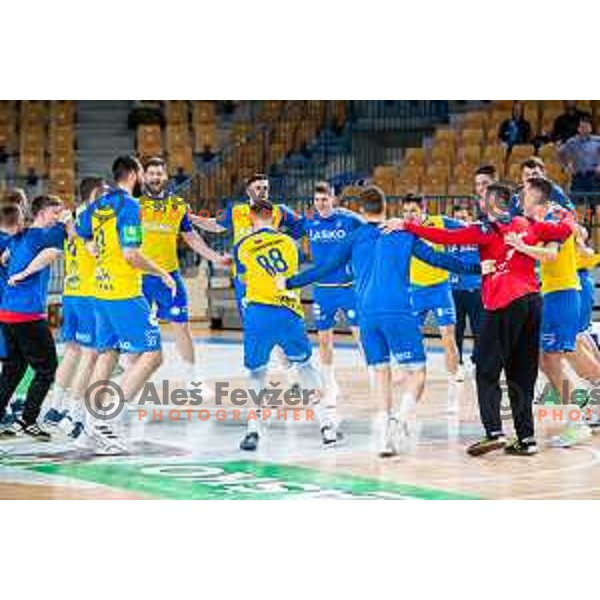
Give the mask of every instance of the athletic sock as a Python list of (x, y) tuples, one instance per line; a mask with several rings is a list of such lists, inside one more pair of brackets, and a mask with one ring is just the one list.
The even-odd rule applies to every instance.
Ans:
[[(267, 371), (266, 367), (250, 372), (249, 377), (250, 381), (249, 388), (258, 396), (266, 387)], [(256, 419), (247, 419), (247, 434), (256, 433), (260, 435), (262, 429), (261, 425), (262, 413), (262, 408), (259, 406), (254, 409), (256, 415)], [(249, 409), (252, 410), (253, 406)]]
[(68, 390), (57, 384), (55, 384), (52, 390), (52, 394), (50, 396), (49, 401), (46, 406), (47, 410), (54, 409), (61, 412), (65, 409), (65, 397), (68, 393)]
[(413, 393), (405, 393), (401, 396), (397, 412), (399, 419), (404, 421), (409, 420), (416, 418), (416, 399)]
[(299, 382), (303, 390), (309, 390), (314, 391), (313, 397), (313, 408), (319, 424), (320, 429), (337, 426), (337, 394), (325, 389), (323, 385), (323, 379), (320, 372), (313, 366), (311, 362), (307, 362), (298, 366)]
[(324, 389), (327, 391), (330, 391), (337, 395), (339, 387), (335, 377), (335, 370), (333, 364), (322, 364), (320, 370), (323, 382)]
[(447, 398), (448, 410), (454, 412), (458, 409), (458, 405), (459, 387), (457, 383), (454, 379), (449, 379), (448, 381)]

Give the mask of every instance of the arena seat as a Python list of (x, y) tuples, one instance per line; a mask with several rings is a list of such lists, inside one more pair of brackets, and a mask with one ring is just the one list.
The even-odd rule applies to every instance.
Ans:
[(488, 115), (487, 111), (472, 111), (463, 115), (460, 121), (460, 126), (462, 130), (477, 130), (482, 132), (486, 129), (488, 122)]
[(187, 101), (166, 101), (165, 106), (165, 118), (168, 125), (188, 125), (189, 121), (189, 115)]
[(213, 101), (192, 101), (192, 121), (194, 124), (199, 123), (216, 123), (216, 103)]
[(136, 137), (137, 137), (137, 150), (139, 155), (145, 158), (152, 156), (159, 156), (163, 154), (162, 137), (162, 133), (159, 125), (138, 125)]
[(535, 154), (535, 149), (532, 145), (528, 144), (522, 144), (513, 146), (508, 157), (510, 162), (520, 162), (527, 159)]
[(462, 130), (460, 138), (460, 145), (465, 146), (471, 145), (473, 146), (482, 144), (484, 137), (484, 133), (483, 129), (479, 128), (480, 129), (466, 129)]

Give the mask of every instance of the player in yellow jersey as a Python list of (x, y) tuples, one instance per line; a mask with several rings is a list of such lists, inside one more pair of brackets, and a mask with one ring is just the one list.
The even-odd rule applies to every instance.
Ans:
[[(600, 380), (600, 363), (577, 350), (577, 343), (580, 314), (580, 284), (577, 272), (577, 240), (573, 234), (559, 246), (554, 243), (541, 247), (529, 247), (514, 233), (506, 241), (518, 250), (540, 260), (541, 288), (543, 299), (540, 367), (565, 404), (577, 403), (573, 394), (576, 384), (565, 368), (564, 358), (570, 363), (578, 376), (595, 386)], [(545, 221), (574, 220), (573, 214), (560, 206), (547, 200), (552, 189), (550, 182), (544, 178), (534, 177), (524, 182), (523, 209), (527, 217)], [(555, 446), (567, 447), (590, 436), (589, 428), (577, 423), (567, 427), (563, 433), (551, 441)]]
[[(95, 298), (96, 328), (96, 347), (99, 354), (91, 380), (89, 405), (95, 409), (87, 415), (83, 443), (95, 446), (97, 452), (113, 454), (126, 451), (126, 445), (115, 430), (115, 421), (105, 419), (106, 410), (102, 404), (104, 394), (109, 393), (112, 402), (118, 401), (121, 408), (124, 402), (132, 400), (162, 361), (159, 326), (152, 318), (149, 305), (142, 292), (142, 273), (151, 273), (160, 276), (168, 288), (175, 290), (175, 283), (170, 275), (141, 253), (142, 229), (139, 204), (134, 198), (140, 196), (144, 170), (138, 160), (130, 156), (119, 156), (113, 164), (113, 175), (116, 187), (89, 205), (79, 215), (76, 228), (78, 234), (85, 240), (92, 240), (96, 249), (96, 281)], [(115, 398), (114, 389), (110, 389), (108, 382), (117, 357), (117, 351), (132, 354), (121, 380), (119, 397)]]
[(177, 243), (180, 236), (194, 252), (208, 260), (224, 266), (230, 265), (231, 259), (212, 250), (194, 230), (188, 212), (188, 208), (183, 199), (169, 194), (166, 188), (168, 180), (165, 160), (159, 158), (152, 158), (144, 164), (145, 192), (139, 199), (143, 231), (142, 254), (171, 275), (176, 284), (175, 294), (166, 286), (161, 277), (151, 274), (144, 274), (142, 283), (144, 295), (151, 307), (156, 306), (158, 319), (166, 321), (172, 324), (177, 352), (183, 361), (177, 377), (187, 381), (196, 381), (200, 376), (196, 371), (194, 345), (189, 325), (187, 292), (179, 268), (177, 253)]
[[(209, 219), (198, 217), (192, 217), (193, 223), (208, 231), (226, 233), (231, 234), (234, 245), (253, 231), (253, 224), (251, 209), (257, 202), (270, 202), (270, 185), (267, 175), (260, 173), (254, 173), (246, 182), (247, 201), (228, 203), (225, 209), (218, 212), (215, 218)], [(271, 226), (276, 229), (281, 229), (296, 240), (306, 235), (302, 226), (303, 219), (288, 207), (282, 204), (272, 204), (271, 219)], [(245, 276), (239, 273), (234, 262), (232, 273), (235, 297), (239, 314), (242, 321), (245, 302)], [(294, 372), (289, 366), (284, 364), (289, 385), (296, 386), (298, 382)], [(280, 359), (285, 360), (280, 354)]]
[[(414, 308), (418, 312), (423, 325), (430, 311), (434, 315), (438, 326), (445, 355), (446, 368), (449, 376), (448, 403), (449, 410), (456, 411), (456, 401), (457, 391), (454, 383), (462, 380), (464, 376), (459, 368), (459, 356), (455, 338), (456, 312), (450, 284), (448, 271), (430, 265), (414, 257), (411, 262), (410, 277), (412, 295)], [(445, 228), (458, 228), (464, 226), (460, 222), (441, 215), (427, 215), (424, 198), (410, 194), (402, 199), (403, 217), (408, 220), (418, 221), (423, 225)], [(438, 250), (445, 249), (437, 245), (429, 244)]]
[[(76, 235), (70, 235), (65, 242), (64, 261), (64, 277), (61, 340), (64, 344), (62, 360), (57, 371), (49, 409), (44, 416), (44, 423), (50, 425), (59, 425), (69, 436), (77, 438), (83, 429), (83, 409), (81, 401), (74, 398), (83, 398), (97, 358), (96, 343), (96, 323), (94, 303), (95, 287), (95, 258), (85, 244), (83, 239)], [(82, 180), (79, 187), (79, 196), (76, 201), (76, 215), (97, 198), (102, 192), (104, 181), (97, 177), (89, 177)]]
[(577, 270), (581, 287), (580, 300), (579, 336), (578, 338), (587, 351), (593, 354), (596, 358), (600, 360), (600, 353), (593, 339), (589, 334), (592, 321), (592, 317), (595, 295), (595, 287), (594, 278), (592, 272), (600, 263), (600, 254), (593, 251), (587, 244), (589, 236), (588, 230), (584, 226), (579, 226), (576, 238), (577, 246)]
[[(252, 389), (259, 391), (266, 388), (267, 367), (272, 350), (277, 346), (282, 349), (289, 362), (297, 365), (301, 386), (306, 390), (315, 390), (317, 394), (314, 405), (320, 424), (323, 443), (327, 445), (335, 444), (338, 438), (335, 423), (331, 413), (320, 403), (322, 384), (319, 372), (311, 363), (312, 347), (307, 335), (299, 292), (282, 289), (281, 280), (297, 274), (299, 261), (297, 247), (290, 237), (273, 227), (273, 205), (265, 200), (256, 200), (248, 213), (252, 225), (251, 232), (239, 240), (234, 249), (236, 265), (246, 282), (245, 303), (243, 314), (244, 336), (244, 365), (248, 369)], [(240, 446), (242, 450), (256, 451), (260, 435), (259, 421), (249, 419), (247, 432)]]

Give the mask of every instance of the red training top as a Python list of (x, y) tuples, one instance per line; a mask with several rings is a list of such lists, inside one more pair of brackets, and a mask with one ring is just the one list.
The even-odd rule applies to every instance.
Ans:
[(504, 242), (504, 236), (510, 232), (522, 233), (524, 242), (529, 245), (535, 245), (540, 242), (562, 242), (572, 234), (574, 224), (573, 220), (565, 220), (559, 223), (535, 222), (525, 217), (515, 217), (508, 223), (490, 223), (486, 228), (480, 224), (474, 224), (460, 229), (448, 230), (423, 226), (409, 220), (405, 224), (406, 230), (429, 241), (440, 244), (471, 245), (479, 246), (481, 260), (496, 260), (496, 272), (482, 276), (482, 299), (485, 309), (490, 310), (502, 309), (517, 299), (529, 294), (539, 292), (539, 286), (535, 271), (536, 260), (518, 251)]

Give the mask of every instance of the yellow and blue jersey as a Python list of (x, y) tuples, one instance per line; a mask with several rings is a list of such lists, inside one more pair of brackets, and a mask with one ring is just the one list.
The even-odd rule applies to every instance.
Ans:
[(276, 278), (280, 276), (288, 278), (298, 274), (299, 262), (298, 250), (295, 243), (288, 235), (269, 228), (264, 228), (251, 233), (239, 240), (234, 249), (235, 259), (239, 274), (246, 280), (245, 300), (247, 305), (254, 303), (287, 308), (303, 318), (304, 315), (301, 304), (299, 291), (279, 290), (276, 284)]
[(554, 261), (541, 262), (540, 269), (541, 289), (543, 294), (572, 289), (577, 290), (581, 289), (579, 278), (577, 272), (577, 252), (574, 237), (571, 236), (560, 246), (557, 257)]
[[(244, 238), (252, 233), (253, 229), (253, 223), (251, 215), (251, 209), (249, 203), (229, 203), (226, 208), (223, 217), (217, 219), (218, 224), (225, 228), (232, 234), (233, 240), (233, 244), (236, 245)], [(303, 220), (297, 215), (287, 206), (280, 204), (273, 204), (272, 219), (272, 225), (273, 229), (283, 229), (296, 240), (304, 235), (301, 224)], [(234, 264), (234, 275), (237, 275), (237, 268)]]
[[(425, 287), (437, 285), (449, 281), (449, 271), (433, 266), (415, 257), (411, 260), (410, 273), (410, 279), (411, 285), (419, 287)], [(462, 223), (453, 219), (440, 215), (427, 216), (422, 225), (432, 227), (454, 229), (462, 227)], [(444, 251), (444, 246), (442, 245), (425, 242), (437, 251)]]
[(582, 252), (577, 252), (576, 262), (577, 264), (577, 270), (588, 270), (592, 269), (596, 267), (600, 264), (600, 253), (586, 254), (580, 253)]
[(65, 273), (63, 295), (66, 296), (90, 297), (95, 295), (95, 257), (88, 251), (82, 238), (76, 236), (65, 241), (64, 256), (64, 271)]
[(143, 254), (157, 265), (168, 272), (179, 270), (179, 264), (177, 254), (177, 242), (179, 234), (183, 232), (191, 232), (193, 229), (184, 200), (178, 197), (168, 196), (162, 198), (145, 195), (139, 198), (143, 235), (143, 240), (141, 250)]
[(102, 300), (121, 300), (139, 297), (142, 295), (142, 271), (130, 265), (125, 258), (124, 250), (128, 248), (140, 248), (142, 244), (142, 228), (139, 203), (126, 192), (122, 190), (116, 192), (112, 192), (96, 200), (79, 215), (76, 226), (77, 233), (84, 239), (93, 240), (97, 249), (95, 297)]
[[(545, 261), (540, 264), (540, 271), (541, 288), (542, 294), (546, 294), (559, 291), (570, 290), (580, 290), (581, 286), (577, 272), (577, 257), (578, 253), (575, 238), (572, 234), (560, 245), (557, 257), (554, 261)], [(556, 222), (569, 217), (569, 212), (557, 205), (550, 210), (545, 218), (546, 221)]]

